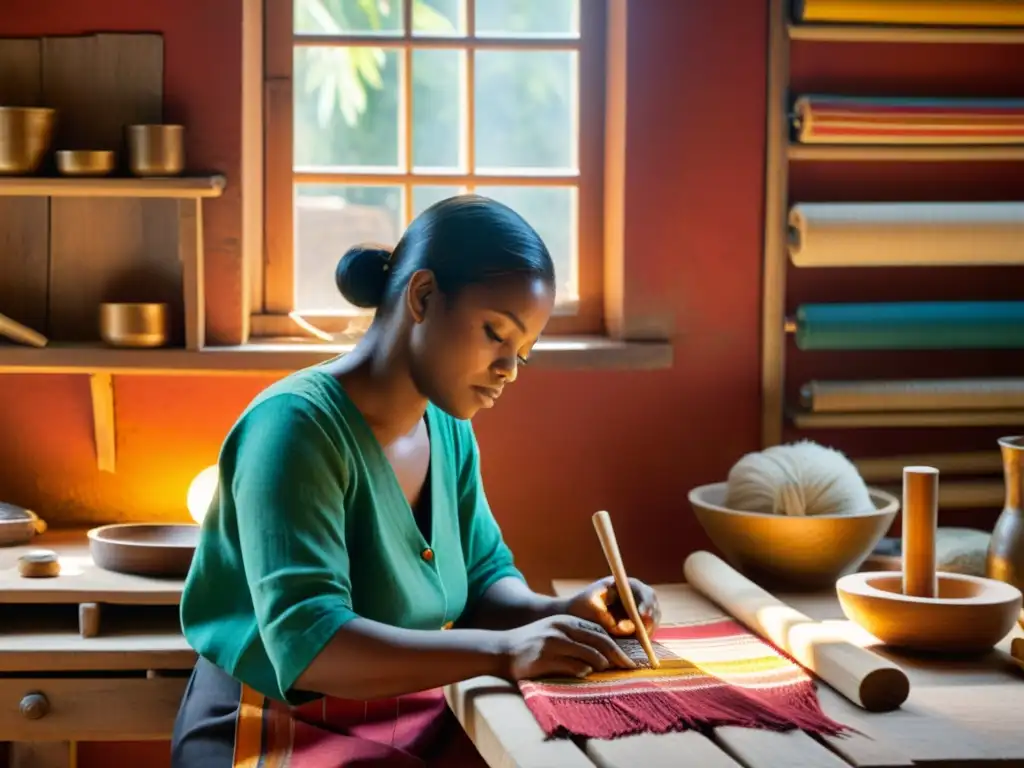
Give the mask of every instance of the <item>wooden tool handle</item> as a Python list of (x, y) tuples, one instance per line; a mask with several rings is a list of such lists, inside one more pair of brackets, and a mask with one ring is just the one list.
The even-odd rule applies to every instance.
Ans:
[(802, 666), (852, 702), (869, 711), (885, 711), (898, 708), (907, 698), (910, 688), (909, 679), (904, 671), (888, 660), (843, 638), (840, 633), (785, 604), (752, 582), (715, 555), (699, 550), (685, 560), (684, 570), (687, 583), (757, 635), (770, 641), (791, 656)]
[(592, 516), (593, 523), (610, 569), (615, 580), (618, 593), (628, 617), (634, 624), (636, 636), (648, 657), (651, 667), (657, 669), (660, 665), (635, 602), (631, 586), (621, 556), (609, 514), (605, 511), (599, 511)]

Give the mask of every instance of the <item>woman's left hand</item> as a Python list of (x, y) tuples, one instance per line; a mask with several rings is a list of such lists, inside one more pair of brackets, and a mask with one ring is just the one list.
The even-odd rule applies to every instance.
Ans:
[[(634, 624), (628, 617), (619, 595), (614, 578), (609, 576), (590, 585), (571, 599), (566, 610), (570, 614), (597, 623), (613, 636), (631, 636), (635, 634)], [(661, 616), (657, 595), (650, 586), (636, 579), (631, 578), (630, 583), (634, 600), (643, 623), (648, 634), (652, 633), (659, 625)]]

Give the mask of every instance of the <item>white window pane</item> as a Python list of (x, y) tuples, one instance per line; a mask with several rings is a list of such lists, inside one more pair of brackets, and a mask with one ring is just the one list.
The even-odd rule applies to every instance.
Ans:
[(557, 284), (557, 302), (562, 305), (578, 301), (578, 241), (577, 190), (573, 187), (478, 186), (475, 191), (479, 194), (499, 201), (511, 207), (533, 226), (544, 241), (554, 261)]
[(404, 0), (294, 0), (294, 29), (295, 33), (334, 35), (355, 34), (401, 35), (402, 31), (403, 6)]
[(444, 186), (423, 185), (413, 187), (413, 216), (414, 218), (420, 214), (427, 208), (436, 203), (442, 200), (465, 193), (465, 190), (459, 187), (451, 186)]
[(462, 171), (466, 165), (463, 155), (464, 111), (464, 76), (466, 55), (465, 51), (451, 50), (418, 49), (412, 52), (413, 100), (413, 166), (418, 171)]
[(402, 187), (313, 184), (296, 184), (295, 191), (295, 307), (300, 313), (363, 312), (342, 300), (336, 286), (335, 272), (338, 261), (350, 246), (363, 243), (375, 243), (393, 246), (401, 234), (403, 196)]
[[(579, 36), (579, 10), (580, 0), (472, 0), (476, 3), (475, 8), (476, 33), (481, 36), (525, 37), (530, 36)], [(590, 3), (600, 0), (585, 0)]]
[(475, 53), (475, 142), (477, 171), (497, 173), (533, 169), (575, 171), (578, 165), (577, 94), (578, 53), (571, 51), (522, 51), (482, 50)]
[(464, 36), (466, 28), (465, 0), (414, 0), (413, 9), (413, 34), (429, 36)]
[(396, 48), (296, 46), (294, 60), (294, 160), (296, 167), (358, 166), (363, 167), (396, 168), (399, 162), (399, 89), (400, 53)]

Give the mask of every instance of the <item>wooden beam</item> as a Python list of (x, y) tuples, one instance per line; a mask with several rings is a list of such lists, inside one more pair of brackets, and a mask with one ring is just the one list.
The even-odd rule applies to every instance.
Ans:
[(116, 437), (112, 374), (104, 372), (90, 374), (90, 384), (92, 401), (93, 421), (97, 463), (97, 468), (101, 471), (114, 473), (116, 464)]

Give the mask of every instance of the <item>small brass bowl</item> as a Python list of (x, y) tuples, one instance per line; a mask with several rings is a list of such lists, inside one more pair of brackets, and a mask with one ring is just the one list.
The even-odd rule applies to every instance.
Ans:
[(180, 175), (184, 169), (184, 128), (180, 125), (133, 125), (128, 127), (129, 161), (130, 169), (133, 174), (140, 177), (160, 177)]
[(73, 150), (61, 150), (56, 153), (56, 164), (59, 173), (66, 176), (105, 176), (113, 171), (115, 163), (115, 156), (113, 151)]
[(147, 348), (160, 347), (168, 342), (168, 305), (163, 303), (114, 303), (108, 302), (100, 305), (100, 335), (104, 342), (114, 347)]
[(37, 171), (50, 145), (56, 114), (54, 109), (45, 108), (0, 107), (0, 175), (26, 175)]

